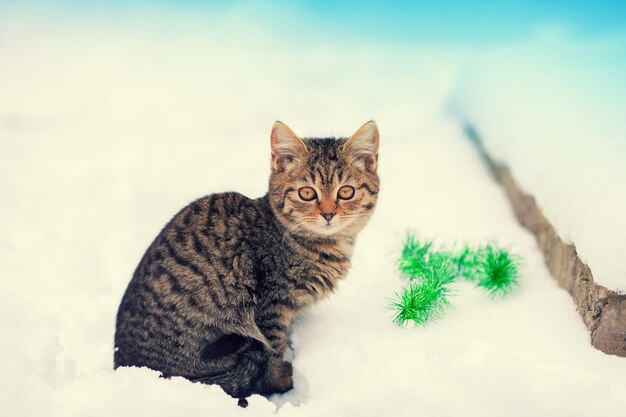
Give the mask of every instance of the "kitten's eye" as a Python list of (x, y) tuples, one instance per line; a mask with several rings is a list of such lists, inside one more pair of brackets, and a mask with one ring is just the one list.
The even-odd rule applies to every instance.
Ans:
[(344, 186), (339, 189), (338, 193), (338, 197), (341, 199), (348, 200), (354, 197), (355, 191), (354, 187), (350, 186)]
[(314, 189), (310, 187), (304, 187), (299, 189), (298, 193), (300, 198), (305, 201), (310, 201), (316, 198), (318, 196), (317, 195)]

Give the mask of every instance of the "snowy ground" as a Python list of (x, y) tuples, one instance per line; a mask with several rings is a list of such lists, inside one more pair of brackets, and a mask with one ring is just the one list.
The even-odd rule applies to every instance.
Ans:
[[(145, 26), (120, 23), (114, 30), (98, 21), (42, 25), (16, 20), (0, 24), (0, 190), (4, 204), (0, 205), (1, 324), (0, 407), (7, 416), (267, 415), (294, 416), (571, 416), (616, 415), (626, 408), (626, 360), (596, 352), (569, 296), (550, 279), (532, 237), (517, 224), (501, 190), (490, 179), (456, 121), (442, 115), (464, 56), (456, 48), (367, 46), (335, 44), (292, 45), (257, 27), (235, 37), (231, 16), (208, 28), (190, 20), (163, 33), (148, 22)], [(264, 193), (269, 171), (269, 128), (278, 117), (302, 135), (347, 135), (368, 119), (375, 118), (381, 130), (380, 170), (382, 190), (375, 216), (358, 241), (352, 272), (334, 296), (302, 315), (292, 332), (296, 390), (280, 398), (251, 397), (249, 409), (242, 410), (217, 387), (202, 386), (180, 379), (164, 380), (146, 369), (112, 370), (114, 319), (119, 300), (143, 251), (164, 224), (180, 207), (203, 194), (234, 189), (254, 198)], [(468, 284), (459, 284), (454, 309), (433, 326), (397, 328), (391, 322), (388, 301), (403, 284), (393, 265), (407, 228), (446, 242), (494, 240), (525, 256), (521, 288), (502, 301), (492, 301)]]

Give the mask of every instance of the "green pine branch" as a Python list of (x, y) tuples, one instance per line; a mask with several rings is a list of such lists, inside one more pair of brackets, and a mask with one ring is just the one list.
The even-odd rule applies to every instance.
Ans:
[(474, 249), (465, 244), (461, 249), (451, 250), (444, 248), (436, 249), (433, 242), (428, 240), (423, 241), (409, 233), (406, 240), (400, 257), (397, 264), (400, 271), (409, 281), (409, 285), (403, 289), (401, 293), (396, 293), (396, 299), (390, 304), (394, 311), (393, 322), (403, 327), (409, 320), (424, 325), (433, 320), (439, 319), (451, 305), (449, 297), (452, 293), (450, 286), (457, 278), (462, 277), (470, 281), (476, 282), (476, 286), (485, 290), (491, 298), (505, 296), (518, 284), (519, 277), (518, 264), (521, 258), (491, 244)]

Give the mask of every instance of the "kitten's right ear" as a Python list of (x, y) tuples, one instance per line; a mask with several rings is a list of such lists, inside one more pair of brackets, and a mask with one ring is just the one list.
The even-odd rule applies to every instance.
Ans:
[(271, 136), (272, 170), (283, 170), (298, 157), (306, 152), (306, 145), (289, 127), (280, 121), (276, 121), (273, 126)]

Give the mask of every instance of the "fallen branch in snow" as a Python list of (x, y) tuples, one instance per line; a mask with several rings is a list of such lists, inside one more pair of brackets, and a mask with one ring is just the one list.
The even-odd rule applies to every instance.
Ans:
[(545, 217), (536, 199), (521, 188), (511, 171), (506, 165), (495, 160), (487, 151), (478, 133), (470, 124), (464, 128), (468, 137), (475, 146), (496, 181), (502, 185), (511, 204), (514, 212), (520, 223), (535, 236), (547, 267), (559, 286), (568, 291), (576, 304), (578, 312), (590, 332), (592, 346), (604, 353), (626, 357), (626, 294), (619, 293), (596, 283), (592, 272), (588, 265), (581, 260), (574, 243), (567, 243), (559, 235), (549, 219)]

